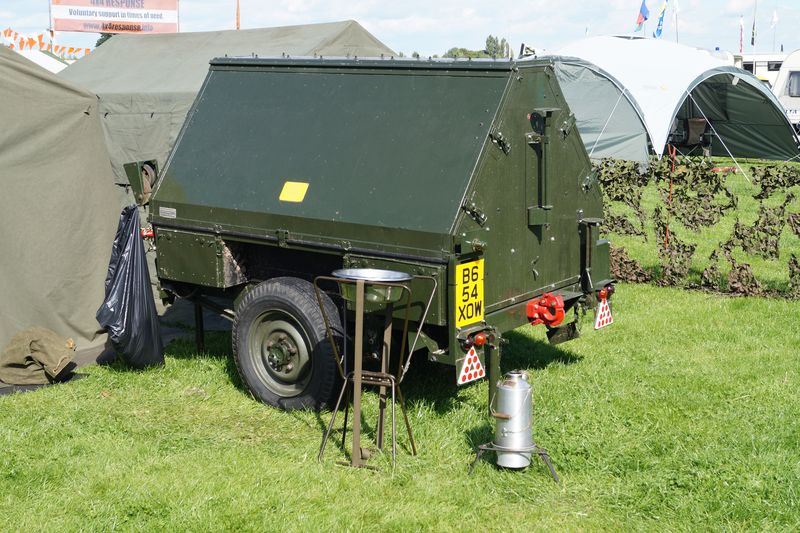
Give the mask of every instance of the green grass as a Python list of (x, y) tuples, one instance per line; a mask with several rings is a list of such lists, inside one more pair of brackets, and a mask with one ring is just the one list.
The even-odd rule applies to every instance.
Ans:
[[(255, 531), (434, 530), (524, 531), (537, 530), (797, 530), (800, 526), (800, 328), (797, 321), (800, 302), (753, 298), (731, 298), (649, 286), (621, 285), (615, 297), (615, 325), (595, 333), (588, 324), (583, 338), (555, 348), (543, 343), (543, 329), (526, 327), (509, 334), (502, 368), (530, 368), (535, 393), (535, 438), (549, 450), (563, 483), (555, 485), (539, 461), (523, 472), (501, 471), (485, 460), (468, 476), (473, 446), (492, 439), (492, 422), (486, 417), (487, 381), (457, 389), (453, 372), (439, 372), (436, 365), (415, 363), (405, 389), (421, 455), (410, 457), (402, 434), (396, 470), (385, 455), (374, 458), (380, 472), (339, 467), (334, 463), (346, 457), (332, 440), (322, 465), (315, 458), (329, 413), (286, 413), (257, 404), (242, 390), (229, 357), (229, 335), (209, 335), (209, 353), (193, 357), (189, 341), (171, 343), (165, 368), (136, 373), (116, 366), (88, 368), (89, 378), (70, 384), (0, 399), (0, 522), (5, 530), (251, 530)], [(376, 398), (371, 392), (366, 398), (368, 434), (374, 426)]]
[[(752, 197), (760, 190), (749, 175), (751, 165), (761, 165), (766, 162), (742, 160), (738, 162), (747, 174), (738, 173), (729, 175), (725, 184), (739, 200), (738, 208), (727, 213), (719, 223), (696, 232), (685, 227), (674, 218), (670, 220), (670, 229), (681, 241), (697, 244), (688, 281), (699, 285), (702, 271), (710, 265), (709, 256), (730, 238), (737, 216), (746, 227), (751, 227), (758, 217), (759, 201)], [(780, 257), (776, 260), (768, 260), (755, 256), (748, 255), (739, 250), (733, 254), (736, 261), (750, 264), (756, 277), (766, 289), (786, 293), (789, 289), (789, 272), (787, 264), (791, 254), (800, 257), (800, 240), (787, 225), (783, 231), (779, 245)], [(642, 206), (648, 217), (646, 241), (640, 237), (613, 234), (609, 237), (615, 245), (625, 247), (631, 257), (637, 260), (648, 270), (660, 272), (660, 261), (658, 257), (658, 243), (655, 238), (652, 220), (652, 215), (656, 205), (663, 203), (655, 185), (651, 184), (643, 191)], [(788, 208), (786, 212), (800, 212), (800, 187), (794, 187), (790, 189), (797, 198)], [(763, 202), (768, 206), (773, 207), (781, 204), (787, 196), (783, 193), (777, 193)], [(624, 214), (633, 220), (632, 211), (618, 203), (614, 203), (612, 208), (615, 213)], [(719, 267), (722, 274), (727, 274), (730, 269), (726, 259), (720, 258)], [(718, 158), (714, 161), (721, 166), (733, 166), (733, 160)]]

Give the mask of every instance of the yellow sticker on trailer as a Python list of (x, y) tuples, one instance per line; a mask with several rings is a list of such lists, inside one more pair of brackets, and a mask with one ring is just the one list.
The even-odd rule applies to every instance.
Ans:
[(458, 328), (481, 321), (484, 317), (484, 259), (477, 260), (456, 265), (455, 279), (456, 327)]
[(303, 202), (304, 198), (309, 187), (309, 183), (303, 182), (286, 181), (284, 184), (279, 196), (279, 200), (282, 202), (286, 202), (299, 203)]

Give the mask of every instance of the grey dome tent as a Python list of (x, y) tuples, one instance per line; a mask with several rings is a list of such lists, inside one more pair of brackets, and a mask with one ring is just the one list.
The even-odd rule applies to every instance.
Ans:
[(642, 113), (632, 96), (618, 80), (595, 65), (577, 58), (559, 58), (554, 64), (555, 72), (564, 95), (576, 119), (578, 128), (590, 158), (597, 159), (609, 158), (639, 161), (648, 161), (648, 134), (643, 122)]
[[(625, 159), (642, 160), (643, 148), (661, 157), (667, 145), (679, 134), (692, 135), (692, 127), (699, 123), (704, 134), (713, 139), (709, 148), (712, 155), (788, 160), (799, 157), (798, 140), (779, 102), (767, 87), (751, 74), (731, 66), (706, 51), (661, 40), (621, 37), (594, 37), (573, 43), (561, 49), (553, 60), (570, 68), (555, 68), (571, 108), (579, 110), (589, 105), (614, 110), (606, 117), (610, 125), (616, 120), (619, 129), (626, 120), (630, 125), (630, 134), (616, 141), (607, 137), (609, 130), (598, 129), (596, 117), (584, 121), (579, 111), (575, 112), (579, 130), (589, 134), (584, 140), (588, 151), (594, 147), (593, 158), (618, 157), (624, 151)], [(569, 72), (581, 68), (606, 79), (619, 91), (583, 95), (584, 101), (569, 96), (581, 93), (573, 85), (584, 83), (584, 78)], [(646, 130), (646, 145), (642, 145), (641, 129)], [(633, 136), (638, 140), (635, 149), (632, 142)], [(626, 113), (624, 118), (614, 116), (618, 113)], [(617, 101), (624, 103), (615, 107)], [(636, 116), (638, 121), (629, 119)]]
[(123, 163), (155, 159), (162, 168), (175, 141), (186, 116), (205, 79), (211, 58), (227, 56), (280, 56), (284, 54), (295, 56), (368, 56), (393, 55), (392, 51), (356, 22), (350, 21), (242, 30), (146, 35), (124, 34), (116, 35), (60, 73), (60, 77), (85, 87), (99, 95), (103, 126), (112, 160), (116, 183), (128, 184)]
[(64, 337), (72, 337), (79, 349), (91, 349), (103, 344), (106, 335), (100, 335), (95, 313), (103, 300), (105, 279), (118, 217), (117, 194), (110, 178), (112, 171), (100, 124), (97, 96), (59, 78), (8, 48), (0, 46), (0, 116), (4, 119), (0, 133), (0, 181), (3, 187), (0, 203), (0, 301), (0, 351), (16, 333), (34, 326), (47, 328)]

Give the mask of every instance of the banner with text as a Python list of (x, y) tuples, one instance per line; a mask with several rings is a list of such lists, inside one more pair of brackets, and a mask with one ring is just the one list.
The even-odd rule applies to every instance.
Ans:
[(107, 33), (178, 33), (178, 0), (51, 0), (51, 12), (53, 29), (57, 31), (65, 31)]

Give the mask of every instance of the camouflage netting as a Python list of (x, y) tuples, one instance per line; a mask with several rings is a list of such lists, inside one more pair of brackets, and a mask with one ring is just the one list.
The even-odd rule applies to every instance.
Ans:
[[(790, 212), (796, 198), (792, 188), (800, 185), (800, 167), (787, 165), (754, 166), (749, 169), (753, 182), (760, 190), (752, 196), (759, 204), (756, 221), (749, 225), (740, 219), (739, 200), (726, 184), (729, 173), (714, 166), (710, 160), (679, 157), (674, 160), (665, 157), (660, 160), (653, 160), (646, 171), (638, 162), (605, 160), (594, 165), (605, 196), (605, 231), (612, 234), (638, 237), (647, 243), (649, 227), (655, 236), (653, 245), (657, 247), (658, 264), (655, 268), (647, 269), (623, 248), (611, 246), (612, 273), (616, 279), (631, 282), (653, 282), (661, 285), (698, 287), (697, 282), (691, 282), (693, 259), (698, 246), (679, 238), (675, 230), (676, 226), (696, 235), (703, 230), (735, 217), (730, 235), (709, 255), (709, 264), (700, 275), (699, 287), (708, 290), (745, 295), (769, 295), (800, 298), (800, 261), (793, 253), (788, 260), (788, 290), (767, 289), (763, 280), (758, 280), (750, 264), (742, 260), (745, 255), (778, 262), (781, 256), (781, 238), (787, 226), (796, 237), (800, 238), (800, 213)], [(656, 205), (650, 213), (643, 206), (643, 195), (647, 186), (654, 186), (658, 192)], [(727, 263), (724, 274), (721, 262)]]
[(790, 288), (790, 295), (795, 298), (800, 298), (800, 263), (795, 255), (791, 255), (788, 266), (789, 266)]
[(638, 262), (630, 258), (624, 248), (612, 246), (610, 250), (611, 252), (611, 271), (613, 278), (620, 281), (633, 282), (647, 282), (651, 280), (651, 276), (646, 272)]
[(656, 206), (653, 217), (657, 241), (664, 244), (659, 247), (659, 257), (662, 269), (661, 275), (656, 281), (661, 285), (679, 285), (686, 277), (689, 272), (696, 245), (686, 243), (679, 240), (674, 232), (670, 234), (668, 224), (662, 214), (661, 206)]
[[(642, 193), (644, 188), (649, 182), (649, 176), (641, 171), (639, 162), (605, 159), (596, 164), (595, 169), (604, 194), (605, 227), (607, 231), (619, 234), (641, 236), (646, 239), (646, 234), (644, 229), (647, 217), (641, 206)], [(635, 214), (638, 226), (633, 224), (626, 216), (612, 213), (610, 209), (610, 202), (620, 202), (630, 208)]]
[(795, 200), (794, 194), (788, 193), (784, 202), (780, 206), (772, 208), (760, 205), (757, 221), (751, 227), (745, 227), (737, 218), (731, 238), (722, 245), (722, 250), (728, 254), (738, 246), (748, 254), (762, 257), (766, 259), (779, 259), (779, 243), (781, 234), (786, 223), (786, 217), (785, 213), (787, 206)]
[(787, 219), (789, 225), (796, 236), (800, 237), (800, 214), (790, 214)]
[(761, 191), (753, 197), (760, 200), (768, 198), (775, 192), (785, 190), (796, 185), (800, 185), (800, 172), (795, 167), (781, 166), (763, 166), (759, 167), (751, 167), (750, 172), (755, 184), (761, 186)]

